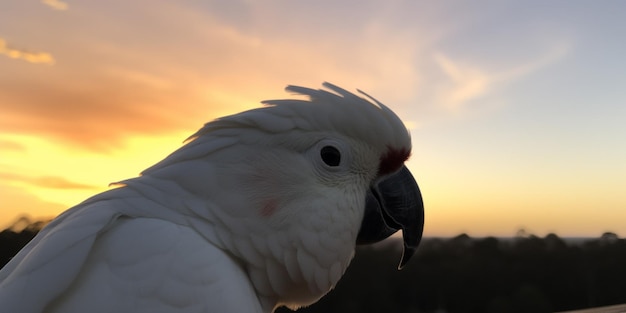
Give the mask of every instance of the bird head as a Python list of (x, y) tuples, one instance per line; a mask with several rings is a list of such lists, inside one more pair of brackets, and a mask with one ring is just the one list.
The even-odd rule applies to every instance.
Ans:
[[(312, 110), (320, 109), (326, 116), (311, 111), (308, 116), (309, 121), (317, 119), (313, 125), (325, 125), (328, 131), (324, 136), (324, 140), (317, 142), (312, 152), (312, 159), (323, 162), (322, 172), (331, 171), (334, 175), (329, 182), (349, 181), (366, 183), (368, 187), (366, 194), (362, 220), (356, 242), (359, 245), (371, 244), (384, 240), (401, 229), (403, 234), (403, 253), (398, 269), (404, 267), (415, 252), (421, 240), (424, 223), (424, 207), (422, 197), (417, 183), (404, 163), (410, 157), (411, 149), (410, 135), (397, 115), (376, 99), (359, 90), (365, 98), (359, 97), (343, 89), (325, 82), (324, 86), (336, 93), (288, 85), (287, 91), (308, 96), (310, 101), (317, 106), (306, 105)], [(300, 101), (288, 100), (264, 101), (270, 105), (283, 105), (306, 104)]]

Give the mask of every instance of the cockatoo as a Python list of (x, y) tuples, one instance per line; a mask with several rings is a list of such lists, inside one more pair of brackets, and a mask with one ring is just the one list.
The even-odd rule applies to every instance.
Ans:
[(63, 213), (50, 223), (0, 271), (0, 311), (8, 313), (71, 312), (272, 312), (281, 305), (295, 308), (315, 302), (335, 286), (351, 261), (356, 245), (380, 241), (402, 229), (404, 246), (400, 266), (404, 266), (414, 252), (421, 238), (423, 226), (423, 204), (419, 187), (404, 164), (411, 152), (410, 135), (400, 119), (390, 109), (361, 91), (359, 96), (325, 82), (326, 91), (288, 85), (288, 91), (304, 95), (307, 99), (265, 101), (266, 106), (215, 120), (204, 125), (178, 150), (143, 172), (141, 176), (120, 182), (121, 186), (94, 196)]

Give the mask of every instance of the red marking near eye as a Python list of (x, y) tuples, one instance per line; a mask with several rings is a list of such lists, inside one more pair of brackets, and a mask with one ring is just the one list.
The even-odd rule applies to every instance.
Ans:
[(379, 166), (378, 172), (378, 176), (381, 176), (389, 174), (398, 170), (409, 157), (410, 155), (410, 150), (405, 148), (398, 149), (388, 146), (388, 150), (385, 154), (381, 156)]
[(273, 199), (269, 200), (265, 203), (265, 204), (260, 210), (260, 212), (261, 216), (265, 217), (269, 217), (273, 215), (277, 209), (277, 201)]

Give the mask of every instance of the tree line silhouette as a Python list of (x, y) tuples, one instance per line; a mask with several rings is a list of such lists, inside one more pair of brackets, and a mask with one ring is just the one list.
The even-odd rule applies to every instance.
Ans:
[[(297, 313), (330, 312), (350, 313), (355, 312), (552, 312), (626, 303), (626, 240), (609, 231), (598, 238), (575, 242), (565, 240), (552, 233), (542, 238), (522, 233), (514, 238), (505, 239), (492, 237), (474, 238), (464, 234), (449, 239), (433, 238), (425, 239), (412, 260), (402, 271), (397, 271), (401, 243), (391, 240), (374, 246), (358, 247), (355, 258), (336, 288), (314, 305), (299, 309)], [(23, 246), (35, 236), (44, 223), (39, 221), (19, 228), (12, 227), (0, 232), (0, 267), (4, 266)], [(293, 312), (286, 308), (279, 308), (278, 313)]]

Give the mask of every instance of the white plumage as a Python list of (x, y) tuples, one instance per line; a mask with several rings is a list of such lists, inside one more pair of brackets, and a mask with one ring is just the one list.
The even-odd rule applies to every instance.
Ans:
[[(6, 312), (270, 312), (280, 305), (296, 307), (314, 302), (335, 286), (349, 264), (357, 241), (369, 231), (364, 222), (365, 209), (374, 203), (388, 213), (375, 213), (386, 229), (373, 237), (378, 241), (403, 227), (405, 234), (405, 248), (414, 249), (419, 241), (423, 219), (420, 215), (421, 198), (412, 197), (416, 213), (394, 215), (396, 208), (406, 211), (405, 204), (386, 204), (385, 192), (376, 191), (377, 184), (397, 174), (411, 149), (410, 135), (397, 116), (387, 108), (373, 99), (369, 101), (330, 84), (324, 85), (334, 92), (290, 86), (288, 90), (309, 96), (311, 100), (277, 100), (264, 102), (269, 106), (222, 118), (206, 124), (181, 148), (137, 177), (121, 182), (123, 186), (95, 196), (63, 213), (40, 232), (0, 273), (0, 308)], [(419, 237), (407, 240), (407, 228), (415, 228)], [(376, 197), (368, 198), (371, 189)]]

